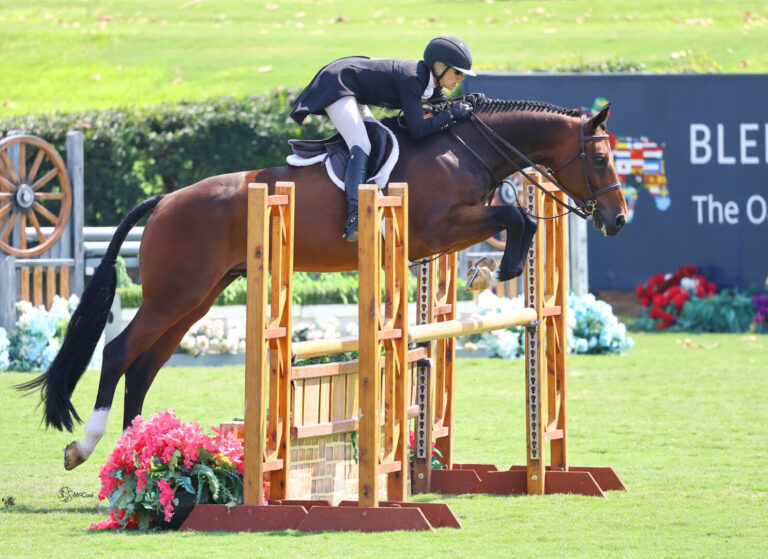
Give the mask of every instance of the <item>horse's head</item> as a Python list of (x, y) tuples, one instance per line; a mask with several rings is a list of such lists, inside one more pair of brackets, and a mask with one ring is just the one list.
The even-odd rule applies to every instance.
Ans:
[(555, 175), (558, 180), (586, 214), (591, 215), (594, 221), (594, 227), (609, 236), (616, 235), (627, 222), (627, 208), (618, 173), (616, 169), (609, 140), (604, 124), (609, 112), (610, 105), (606, 105), (600, 112), (590, 118), (582, 116), (577, 126), (573, 127), (573, 141), (561, 142), (552, 158), (555, 164)]

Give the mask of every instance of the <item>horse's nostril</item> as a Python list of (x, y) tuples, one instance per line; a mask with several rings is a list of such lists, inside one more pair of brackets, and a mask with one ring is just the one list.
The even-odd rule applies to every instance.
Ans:
[(625, 215), (621, 214), (616, 218), (616, 224), (618, 228), (622, 228), (626, 223), (626, 219)]

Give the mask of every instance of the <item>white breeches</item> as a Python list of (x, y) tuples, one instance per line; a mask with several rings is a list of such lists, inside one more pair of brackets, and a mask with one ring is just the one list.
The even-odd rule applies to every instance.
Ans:
[(325, 108), (326, 112), (338, 131), (342, 136), (349, 149), (356, 145), (360, 147), (366, 154), (370, 154), (371, 146), (366, 129), (364, 124), (364, 120), (376, 120), (367, 105), (360, 105), (354, 97), (350, 96), (344, 96)]

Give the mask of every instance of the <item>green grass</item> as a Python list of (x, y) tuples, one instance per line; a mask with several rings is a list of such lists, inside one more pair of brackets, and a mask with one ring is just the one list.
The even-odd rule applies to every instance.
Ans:
[[(612, 492), (604, 499), (570, 496), (495, 497), (489, 496), (419, 497), (447, 502), (463, 524), (461, 532), (446, 529), (431, 533), (392, 533), (373, 535), (338, 533), (307, 535), (291, 532), (266, 534), (90, 533), (87, 525), (105, 518), (93, 497), (62, 503), (56, 494), (64, 484), (76, 491), (97, 493), (99, 470), (120, 430), (121, 402), (116, 401), (107, 436), (88, 462), (71, 473), (63, 471), (61, 450), (72, 436), (40, 429), (32, 400), (19, 398), (10, 386), (30, 377), (12, 373), (0, 375), (0, 389), (3, 405), (0, 409), (0, 497), (13, 496), (17, 505), (0, 510), (0, 548), (4, 557), (31, 556), (211, 557), (551, 557), (764, 557), (768, 544), (768, 477), (766, 473), (768, 418), (767, 336), (707, 335), (690, 336), (693, 346), (719, 344), (716, 348), (689, 347), (679, 342), (683, 336), (674, 334), (635, 334), (636, 346), (625, 356), (569, 356), (570, 459), (572, 464), (614, 466), (630, 492)], [(458, 461), (493, 462), (502, 466), (522, 462), (524, 456), (523, 377), (522, 362), (474, 359), (459, 361), (456, 439)], [(147, 414), (171, 406), (185, 420), (195, 420), (206, 426), (243, 413), (242, 368), (170, 369), (161, 371), (146, 401)], [(86, 416), (95, 398), (97, 372), (88, 372), (74, 394), (77, 409)]]
[(621, 58), (645, 65), (650, 72), (765, 72), (768, 64), (768, 29), (768, 6), (763, 2), (740, 0), (701, 0), (614, 2), (609, 0), (488, 2), (447, 0), (427, 2), (396, 0), (380, 3), (321, 0), (246, 2), (234, 0), (157, 0), (149, 4), (125, 0), (43, 0), (36, 2), (0, 1), (0, 115), (151, 104), (226, 95), (263, 92), (279, 86), (303, 87), (320, 67), (334, 58), (353, 54), (418, 59), (428, 39), (445, 32), (462, 36), (472, 48), (479, 69), (527, 69), (557, 65), (614, 61)]

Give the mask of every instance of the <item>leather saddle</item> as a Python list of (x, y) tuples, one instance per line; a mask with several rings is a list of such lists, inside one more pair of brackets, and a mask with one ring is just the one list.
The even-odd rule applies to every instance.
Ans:
[[(288, 163), (294, 165), (299, 164), (296, 159), (315, 162), (321, 162), (343, 183), (346, 168), (349, 157), (349, 151), (341, 135), (337, 133), (329, 138), (318, 140), (303, 140), (297, 139), (289, 140), (295, 158), (289, 158)], [(381, 123), (373, 121), (364, 121), (371, 144), (371, 151), (368, 162), (367, 178), (375, 177), (389, 160), (392, 155), (398, 153), (396, 141), (392, 133), (387, 130)]]

